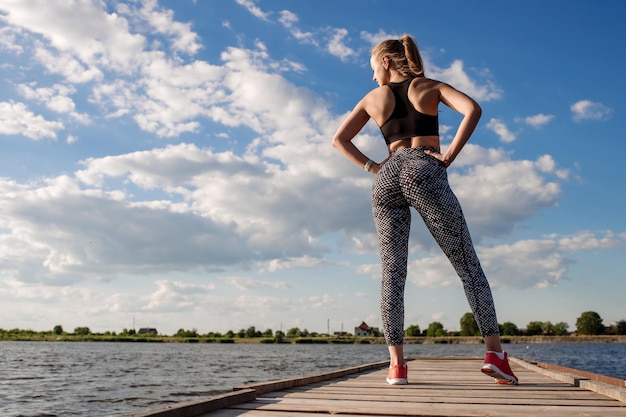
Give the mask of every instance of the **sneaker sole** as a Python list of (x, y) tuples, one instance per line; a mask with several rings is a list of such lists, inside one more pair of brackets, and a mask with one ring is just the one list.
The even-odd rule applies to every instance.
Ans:
[(503, 372), (495, 365), (490, 364), (482, 367), (481, 370), (484, 374), (494, 378), (498, 384), (504, 384), (517, 385), (518, 383), (517, 379)]
[(391, 385), (404, 385), (408, 384), (408, 383), (407, 379), (403, 378), (396, 378), (390, 379), (392, 378), (386, 378), (386, 382)]

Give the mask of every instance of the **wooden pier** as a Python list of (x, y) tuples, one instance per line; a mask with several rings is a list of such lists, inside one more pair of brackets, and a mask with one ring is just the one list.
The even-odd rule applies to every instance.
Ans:
[(237, 387), (231, 393), (209, 399), (184, 403), (165, 409), (132, 415), (132, 417), (314, 417), (321, 414), (339, 414), (347, 416), (376, 416), (483, 417), (487, 416), (508, 417), (601, 417), (626, 416), (626, 381), (550, 365), (510, 358), (511, 367), (521, 381), (519, 385), (498, 385), (479, 371), (483, 358), (467, 357), (421, 357), (409, 359), (409, 384), (397, 386), (386, 385), (387, 362), (375, 363), (328, 373)]

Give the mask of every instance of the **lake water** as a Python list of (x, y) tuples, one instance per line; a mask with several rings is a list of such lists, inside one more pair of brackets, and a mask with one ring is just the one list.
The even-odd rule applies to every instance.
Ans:
[[(387, 350), (385, 345), (317, 345), (128, 343), (34, 342), (0, 342), (0, 417), (24, 417), (111, 416), (143, 412), (180, 402), (214, 396), (231, 391), (233, 387), (259, 382), (302, 376), (387, 360)], [(504, 346), (511, 356), (556, 364), (619, 378), (626, 379), (626, 343), (605, 344), (513, 344)], [(484, 345), (405, 345), (405, 356), (484, 356)]]

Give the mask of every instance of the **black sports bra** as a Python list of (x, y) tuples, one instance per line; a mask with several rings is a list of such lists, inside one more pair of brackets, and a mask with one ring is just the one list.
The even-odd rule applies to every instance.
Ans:
[(388, 145), (395, 141), (418, 136), (439, 136), (439, 130), (438, 115), (434, 116), (422, 113), (416, 110), (408, 98), (408, 91), (411, 81), (415, 78), (411, 78), (398, 83), (389, 83), (387, 84), (393, 93), (395, 100), (395, 106), (391, 116), (379, 127), (385, 140)]

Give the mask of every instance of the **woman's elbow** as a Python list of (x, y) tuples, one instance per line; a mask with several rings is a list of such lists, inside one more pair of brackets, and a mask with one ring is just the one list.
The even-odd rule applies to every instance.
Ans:
[(482, 109), (479, 104), (475, 102), (474, 105), (473, 112), (474, 116), (477, 120), (480, 119), (480, 118), (482, 114)]
[(333, 138), (332, 141), (332, 146), (337, 149), (340, 149), (342, 146), (342, 141), (339, 135), (336, 134)]

